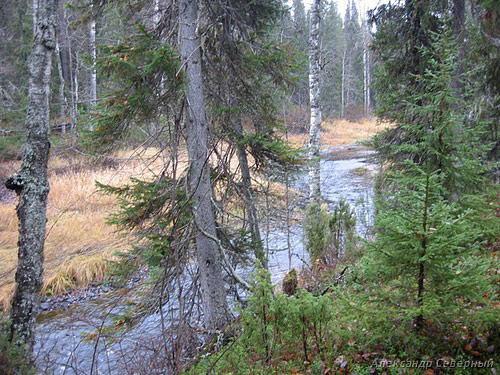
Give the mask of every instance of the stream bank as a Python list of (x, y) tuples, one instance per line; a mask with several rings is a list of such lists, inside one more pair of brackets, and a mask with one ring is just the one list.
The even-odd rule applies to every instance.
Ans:
[[(87, 299), (76, 299), (64, 309), (39, 314), (34, 353), (40, 374), (70, 375), (75, 374), (125, 374), (130, 372), (134, 364), (154, 355), (156, 350), (162, 350), (153, 343), (161, 343), (166, 321), (175, 325), (179, 305), (175, 299), (166, 301), (159, 311), (150, 314), (127, 330), (113, 332), (107, 327), (127, 326), (127, 310), (138, 303), (141, 287), (133, 283), (130, 287), (118, 290), (101, 290), (97, 295)], [(365, 237), (369, 232), (373, 218), (373, 178), (376, 168), (373, 151), (351, 146), (326, 149), (322, 154), (321, 167), (321, 186), (322, 194), (328, 204), (332, 206), (340, 199), (344, 199), (355, 211), (357, 219), (356, 232), (361, 237)], [(278, 283), (291, 267), (299, 269), (307, 264), (308, 258), (303, 242), (302, 227), (294, 224), (289, 230), (277, 229), (264, 235), (269, 253), (269, 267), (273, 283)], [(292, 202), (292, 206), (304, 206), (303, 198), (309, 190), (307, 173), (303, 171), (294, 176), (291, 186), (301, 193), (302, 198)], [(196, 321), (201, 322), (203, 318), (202, 312), (198, 312), (194, 314)], [(203, 342), (193, 342), (192, 346), (201, 346)], [(188, 288), (188, 276), (182, 286)], [(242, 275), (247, 276), (248, 270), (241, 270)], [(175, 292), (176, 286), (172, 285), (171, 289)]]

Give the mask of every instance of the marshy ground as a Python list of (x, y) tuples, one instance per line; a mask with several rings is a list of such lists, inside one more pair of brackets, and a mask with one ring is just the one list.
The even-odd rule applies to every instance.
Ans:
[[(51, 190), (49, 196), (47, 213), (48, 217), (45, 247), (45, 268), (43, 292), (48, 295), (61, 294), (77, 288), (84, 288), (94, 282), (100, 282), (106, 278), (109, 260), (113, 259), (117, 251), (128, 251), (130, 244), (126, 237), (115, 232), (116, 228), (106, 224), (106, 218), (116, 207), (116, 202), (113, 197), (99, 193), (96, 188), (95, 182), (114, 185), (124, 184), (132, 177), (147, 179), (161, 172), (166, 156), (156, 148), (117, 151), (108, 157), (105, 162), (96, 163), (83, 155), (54, 152), (50, 160), (49, 175)], [(7, 310), (14, 288), (14, 277), (17, 261), (17, 220), (15, 208), (18, 200), (15, 194), (5, 189), (0, 186), (0, 302)], [(352, 123), (344, 120), (326, 121), (322, 124), (322, 147), (324, 152), (335, 146), (335, 151), (330, 152), (329, 159), (338, 160), (352, 157), (359, 149), (354, 150), (348, 147), (336, 147), (350, 145), (367, 139), (389, 125), (379, 124), (374, 118)], [(19, 168), (19, 161), (0, 162), (0, 177), (4, 180)], [(289, 134), (289, 140), (294, 146), (301, 147), (307, 143), (307, 134)], [(278, 197), (284, 193), (284, 187), (274, 183), (270, 192)], [(187, 162), (182, 156), (180, 162), (181, 166)]]

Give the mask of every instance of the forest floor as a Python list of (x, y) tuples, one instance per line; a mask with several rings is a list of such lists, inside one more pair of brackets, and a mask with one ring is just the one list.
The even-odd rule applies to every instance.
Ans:
[[(91, 163), (88, 158), (74, 155), (57, 154), (51, 158), (49, 168), (50, 190), (47, 213), (48, 217), (45, 250), (45, 270), (43, 292), (48, 295), (59, 294), (78, 288), (83, 288), (94, 282), (105, 280), (110, 259), (114, 258), (116, 251), (127, 251), (130, 242), (122, 235), (115, 232), (115, 228), (106, 224), (106, 218), (116, 207), (116, 198), (97, 192), (95, 181), (116, 186), (125, 183), (132, 177), (148, 179), (163, 168), (164, 160), (157, 149), (119, 151), (100, 164)], [(15, 209), (17, 201), (15, 194), (4, 189), (3, 184), (0, 188), (0, 307), (8, 308), (14, 288), (14, 277), (17, 261), (17, 219)], [(344, 145), (348, 145), (368, 139), (377, 132), (388, 126), (384, 124), (378, 124), (374, 118), (357, 122), (342, 121), (324, 121), (322, 131), (322, 144), (324, 149)], [(18, 160), (0, 163), (0, 179), (3, 181), (20, 167)], [(301, 147), (307, 143), (307, 134), (291, 134), (288, 139), (294, 146)], [(277, 195), (283, 193), (283, 188), (277, 185), (272, 187), (273, 193)]]

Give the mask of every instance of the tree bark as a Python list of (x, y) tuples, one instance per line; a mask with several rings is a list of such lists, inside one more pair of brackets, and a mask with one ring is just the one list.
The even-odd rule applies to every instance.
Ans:
[(370, 32), (368, 27), (368, 23), (365, 19), (363, 22), (363, 71), (364, 85), (363, 83), (364, 91), (364, 108), (365, 116), (369, 117), (371, 112), (370, 91), (370, 56), (369, 51), (370, 39)]
[[(249, 169), (247, 154), (244, 146), (237, 142), (237, 152), (241, 173), (242, 181), (242, 185), (246, 209), (248, 214), (248, 219), (254, 251), (256, 258), (261, 261), (263, 267), (267, 269), (268, 265), (268, 262), (264, 251), (263, 244), (258, 221), (257, 209), (255, 205), (255, 201), (253, 195), (250, 168)], [(235, 129), (239, 136), (243, 137), (243, 129), (241, 124), (241, 120), (239, 117), (234, 123)]]
[(71, 131), (74, 136), (76, 136), (76, 133), (78, 121), (78, 116), (79, 94), (79, 80), (78, 76), (79, 70), (78, 72), (79, 66), (79, 53), (77, 50), (75, 54), (74, 71), (72, 68), (72, 86), (73, 90), (72, 95), (72, 122)]
[[(96, 59), (97, 55), (96, 40), (96, 21), (94, 15), (90, 21), (89, 32), (89, 37), (90, 47), (92, 59), (92, 65), (90, 75), (90, 107), (94, 107), (97, 103), (97, 80)], [(91, 120), (89, 123), (89, 131), (93, 131), (93, 124)]]
[(346, 47), (344, 44), (344, 49), (342, 59), (342, 67), (341, 88), (341, 118), (345, 118), (345, 106), (346, 108), (345, 101), (345, 74), (346, 54)]
[(58, 40), (56, 40), (56, 47), (55, 47), (57, 67), (58, 67), (59, 79), (60, 83), (59, 84), (60, 111), (61, 123), (61, 133), (64, 134), (66, 133), (66, 128), (67, 106), (67, 100), (65, 92), (65, 80), (63, 72), (63, 67), (59, 44)]
[(309, 81), (310, 109), (309, 152), (309, 160), (310, 164), (309, 177), (310, 192), (309, 197), (311, 202), (320, 203), (321, 196), (320, 189), (320, 155), (319, 151), (320, 141), (321, 113), (319, 102), (320, 88), (320, 24), (321, 20), (320, 11), (321, 0), (314, 0), (311, 9), (311, 27), (309, 45)]
[(38, 0), (32, 0), (32, 5), (33, 27), (33, 33), (35, 37), (35, 35), (37, 31), (38, 17), (37, 19), (38, 7)]
[(52, 57), (56, 42), (56, 23), (55, 12), (58, 0), (37, 0), (37, 25), (32, 53), (29, 62), (29, 102), (26, 120), (27, 138), (23, 151), (23, 161), (18, 178), (20, 182), (17, 191), (20, 195), (19, 203), (17, 208), (19, 237), (18, 244), (18, 266), (16, 274), (16, 288), (12, 303), (11, 320), (11, 341), (20, 345), (26, 345), (26, 354), (31, 357), (34, 340), (34, 329), (40, 290), (42, 283), (43, 263), (44, 259), (43, 254), (46, 225), (46, 205), (49, 186), (47, 175), (47, 165), (50, 146), (48, 137), (49, 131), (49, 103)]
[(203, 76), (201, 62), (201, 40), (198, 31), (198, 25), (199, 7), (198, 0), (181, 0), (179, 4), (179, 32), (181, 60), (186, 73), (186, 117), (188, 154), (190, 167), (188, 178), (190, 192), (192, 196), (194, 220), (197, 227), (196, 234), (196, 244), (197, 258), (199, 269), (206, 326), (210, 329), (218, 329), (224, 327), (228, 322), (229, 317), (221, 266), (222, 262), (217, 243), (211, 238), (217, 238), (214, 209), (212, 204), (213, 196), (210, 177), (208, 141), (209, 129), (206, 117), (203, 87)]

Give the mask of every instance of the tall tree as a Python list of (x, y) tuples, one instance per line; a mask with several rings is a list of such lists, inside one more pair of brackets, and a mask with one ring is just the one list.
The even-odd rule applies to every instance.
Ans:
[(371, 112), (371, 80), (370, 47), (370, 40), (371, 36), (367, 20), (364, 17), (362, 21), (363, 43), (363, 94), (364, 112), (365, 116), (369, 116)]
[[(92, 15), (89, 24), (89, 41), (92, 60), (92, 64), (90, 70), (90, 106), (93, 107), (97, 104), (97, 71), (95, 63), (97, 57), (96, 34), (96, 19), (95, 15)], [(92, 121), (89, 124), (89, 130), (93, 132)]]
[(321, 199), (320, 184), (320, 138), (321, 116), (321, 111), (319, 103), (320, 87), (320, 74), (321, 68), (320, 64), (321, 54), (320, 29), (321, 19), (321, 0), (315, 0), (311, 7), (311, 25), (309, 47), (309, 92), (311, 112), (310, 117), (309, 144), (309, 163), (310, 161), (309, 182), (310, 190), (309, 195), (310, 201), (319, 204)]
[(342, 100), (341, 117), (348, 115), (348, 110), (362, 103), (361, 96), (362, 59), (362, 43), (360, 30), (358, 10), (354, 1), (349, 1), (346, 9), (343, 32), (344, 36), (344, 50), (342, 62)]
[(214, 200), (210, 176), (209, 159), (210, 154), (208, 145), (209, 127), (206, 115), (201, 58), (201, 36), (199, 32), (199, 5), (198, 0), (182, 0), (179, 4), (179, 30), (181, 59), (186, 73), (186, 111), (187, 143), (189, 159), (189, 186), (193, 202), (193, 211), (196, 228), (196, 243), (198, 263), (202, 290), (202, 297), (207, 327), (212, 328), (222, 328), (228, 321), (228, 310), (221, 266), (221, 262), (218, 245), (214, 240), (217, 236), (213, 204)]
[(340, 113), (341, 95), (341, 89), (343, 52), (342, 19), (338, 11), (335, 3), (331, 3), (323, 2), (322, 12), (321, 41), (322, 50), (321, 53), (321, 67), (322, 65), (321, 78), (320, 105), (323, 118)]
[(293, 20), (292, 24), (293, 28), (291, 34), (293, 46), (299, 55), (301, 55), (305, 63), (299, 66), (296, 73), (297, 77), (295, 85), (294, 96), (295, 103), (300, 106), (307, 105), (308, 95), (308, 74), (306, 62), (308, 54), (308, 49), (309, 27), (304, 5), (302, 0), (293, 0), (292, 4), (293, 16)]
[(16, 288), (12, 303), (11, 320), (11, 338), (15, 343), (27, 345), (26, 350), (27, 356), (31, 355), (33, 345), (35, 320), (40, 291), (42, 283), (43, 265), (43, 254), (46, 225), (46, 207), (49, 184), (47, 176), (47, 166), (50, 146), (48, 137), (49, 131), (49, 99), (53, 51), (56, 45), (56, 21), (55, 14), (58, 0), (38, 0), (34, 17), (36, 24), (34, 32), (34, 43), (29, 62), (29, 102), (26, 120), (26, 130), (27, 138), (23, 151), (23, 160), (20, 173), (11, 177), (6, 184), (20, 195), (17, 211), (19, 222), (19, 235), (18, 266), (16, 274)]

